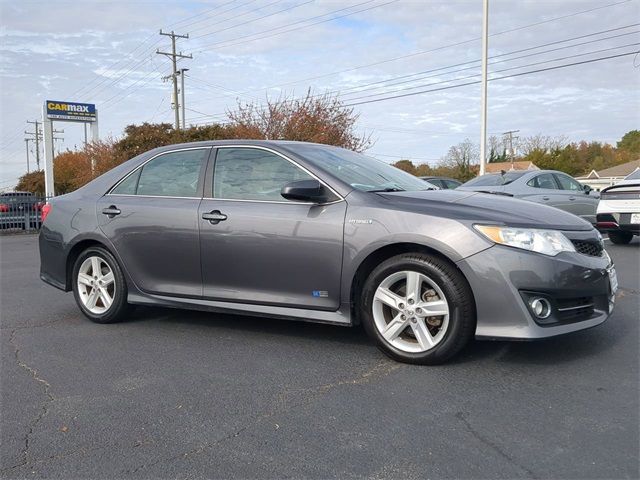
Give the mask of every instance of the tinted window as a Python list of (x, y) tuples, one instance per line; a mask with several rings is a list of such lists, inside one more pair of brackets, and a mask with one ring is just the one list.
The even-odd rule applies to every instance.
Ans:
[(572, 178), (566, 175), (562, 175), (556, 174), (555, 176), (559, 183), (561, 189), (565, 190), (582, 191), (583, 189), (582, 185), (578, 182)]
[(111, 193), (115, 194), (130, 195), (135, 195), (139, 177), (140, 175), (141, 169), (137, 169), (134, 173), (125, 178), (122, 182), (115, 187)]
[(394, 190), (417, 191), (429, 190), (430, 186), (421, 179), (379, 160), (364, 155), (353, 151), (337, 147), (321, 145), (314, 145), (299, 143), (288, 143), (286, 147), (346, 183), (359, 190), (368, 191)]
[(220, 148), (217, 152), (214, 171), (213, 194), (214, 198), (272, 201), (286, 201), (280, 194), (282, 187), (288, 183), (295, 181), (313, 179), (310, 175), (295, 165), (280, 156), (265, 150), (252, 148)]
[[(144, 165), (139, 174), (134, 174), (128, 177), (114, 189), (112, 193), (131, 194), (157, 196), (190, 197), (197, 196), (198, 181), (202, 163), (208, 157), (209, 149), (195, 149), (168, 153), (158, 156)], [(137, 189), (135, 184), (137, 179)]]
[(521, 177), (525, 172), (507, 172), (503, 175), (499, 174), (489, 174), (478, 177), (469, 181), (464, 184), (466, 186), (496, 186), (505, 185), (511, 183), (515, 180)]
[(552, 174), (542, 174), (535, 177), (527, 182), (527, 185), (535, 188), (552, 189), (556, 189), (558, 188), (555, 182)]
[(454, 189), (458, 187), (461, 184), (458, 182), (456, 182), (452, 180), (446, 180), (442, 181), (446, 184), (446, 188), (450, 189)]

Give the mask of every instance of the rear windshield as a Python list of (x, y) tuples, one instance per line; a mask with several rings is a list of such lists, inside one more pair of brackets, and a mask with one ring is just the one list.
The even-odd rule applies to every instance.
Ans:
[(465, 186), (497, 186), (504, 185), (508, 184), (521, 177), (526, 172), (507, 172), (503, 175), (497, 174), (489, 174), (474, 178), (463, 184)]

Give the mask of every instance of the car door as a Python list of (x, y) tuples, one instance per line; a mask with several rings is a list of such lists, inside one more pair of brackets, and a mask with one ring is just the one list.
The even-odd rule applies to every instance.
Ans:
[(226, 301), (317, 309), (336, 310), (340, 303), (340, 285), (346, 203), (336, 193), (335, 200), (322, 205), (285, 200), (280, 194), (282, 187), (289, 182), (314, 178), (311, 174), (278, 152), (262, 147), (227, 146), (218, 148), (207, 174), (204, 197), (199, 210), (203, 284), (205, 298)]
[(138, 287), (143, 291), (155, 294), (196, 297), (202, 297), (202, 282), (200, 262), (198, 207), (201, 202), (204, 174), (211, 147), (198, 147), (166, 152), (156, 156), (136, 169), (123, 179), (106, 195), (101, 198), (96, 206), (99, 226), (112, 243), (125, 268)]
[(559, 194), (558, 185), (552, 173), (545, 172), (536, 175), (525, 181), (524, 185), (518, 185), (516, 189), (517, 193), (514, 197), (530, 201), (542, 204), (557, 207), (561, 202), (561, 197)]
[(595, 195), (590, 195), (585, 192), (583, 186), (570, 176), (562, 173), (553, 173), (560, 187), (559, 194), (560, 192), (561, 202), (557, 207), (579, 216), (592, 223), (596, 223), (596, 211), (599, 199)]

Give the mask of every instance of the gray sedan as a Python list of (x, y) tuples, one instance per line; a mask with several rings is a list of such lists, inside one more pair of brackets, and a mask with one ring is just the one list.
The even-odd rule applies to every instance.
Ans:
[(593, 224), (596, 224), (596, 211), (600, 196), (587, 185), (582, 185), (570, 176), (562, 172), (549, 170), (529, 170), (527, 171), (511, 171), (500, 174), (489, 174), (477, 177), (461, 185), (457, 190), (465, 190), (500, 194), (555, 207), (579, 216)]
[(44, 221), (39, 240), (42, 280), (64, 291), (72, 291), (83, 315), (100, 324), (126, 320), (133, 305), (154, 305), (346, 325), (362, 324), (381, 350), (399, 361), (427, 364), (441, 363), (459, 352), (471, 338), (510, 339), (538, 339), (589, 328), (605, 322), (611, 312), (617, 284), (615, 270), (598, 233), (588, 222), (559, 210), (506, 197), (459, 191), (428, 191), (424, 181), (377, 160), (337, 147), (297, 142), (235, 140), (165, 146), (133, 158), (72, 193), (52, 199), (42, 210)]

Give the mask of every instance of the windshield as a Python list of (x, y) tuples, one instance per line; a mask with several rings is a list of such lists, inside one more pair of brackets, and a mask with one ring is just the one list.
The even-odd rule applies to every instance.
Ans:
[(638, 169), (636, 170), (626, 177), (625, 176), (625, 180), (640, 180), (640, 169)]
[(332, 146), (300, 144), (291, 143), (286, 145), (287, 148), (302, 156), (346, 183), (359, 190), (372, 192), (389, 191), (416, 191), (433, 189), (438, 188), (431, 184), (384, 162), (352, 151)]
[(497, 174), (489, 174), (477, 177), (463, 184), (465, 186), (497, 186), (506, 185), (521, 177), (526, 172), (507, 172), (503, 175)]

